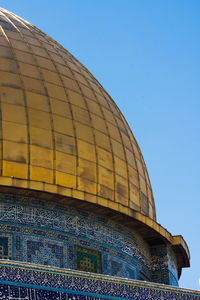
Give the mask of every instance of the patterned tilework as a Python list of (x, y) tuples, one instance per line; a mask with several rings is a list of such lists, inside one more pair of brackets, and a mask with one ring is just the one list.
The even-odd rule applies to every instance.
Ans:
[(103, 256), (103, 260), (104, 274), (120, 277), (127, 278), (139, 279), (137, 272), (138, 274), (138, 272), (137, 268), (132, 265), (131, 265), (128, 263), (124, 263), (123, 260), (122, 260), (117, 257), (114, 257), (106, 254), (104, 255)]
[[(168, 269), (170, 270), (171, 274), (171, 280), (175, 280), (172, 278), (176, 278), (175, 279), (178, 277), (177, 270), (177, 265), (175, 256), (173, 252), (170, 248), (170, 247), (167, 248), (168, 262)], [(172, 285), (174, 285), (173, 283)]]
[(43, 265), (49, 265), (62, 268), (67, 267), (67, 246), (63, 244), (63, 242), (58, 241), (54, 241), (49, 239), (33, 236), (24, 236), (23, 239), (23, 260), (25, 261)]
[(164, 245), (159, 245), (161, 246), (153, 247), (151, 248), (152, 260), (152, 281), (155, 282), (177, 286), (178, 286), (178, 278), (176, 262), (175, 256), (173, 254), (172, 250)]
[(67, 270), (38, 267), (33, 265), (14, 263), (9, 263), (5, 261), (0, 261), (0, 297), (3, 296), (2, 299), (11, 300), (47, 300), (93, 300), (102, 299), (125, 300), (123, 299), (132, 300), (200, 300), (200, 292), (188, 290), (156, 284), (119, 278), (87, 273), (78, 271)]
[(0, 259), (12, 259), (12, 235), (10, 234), (0, 233)]
[[(79, 210), (75, 211), (66, 211), (66, 207), (62, 207), (58, 210), (57, 208), (52, 208), (37, 206), (34, 198), (32, 202), (24, 203), (16, 203), (16, 200), (22, 200), (16, 196), (8, 197), (7, 202), (5, 202), (5, 198), (3, 194), (0, 203), (0, 222), (9, 222), (31, 226), (36, 226), (45, 229), (57, 230), (80, 237), (89, 239), (119, 250), (142, 261), (142, 263), (149, 266), (150, 258), (149, 249), (142, 239), (134, 232), (134, 235), (126, 234), (123, 232), (123, 228), (119, 228), (119, 225), (114, 223), (107, 224), (108, 221), (95, 215), (93, 216), (86, 213)], [(8, 202), (13, 200), (13, 203)], [(41, 205), (41, 200), (38, 204)]]
[(101, 216), (90, 214), (84, 211), (54, 203), (21, 196), (0, 194), (0, 232), (2, 232), (2, 240), (6, 241), (10, 237), (9, 241), (13, 241), (13, 245), (6, 248), (11, 253), (9, 257), (17, 261), (21, 261), (44, 265), (50, 265), (55, 267), (85, 270), (92, 272), (101, 273), (114, 276), (158, 282), (176, 285), (178, 284), (177, 278), (176, 265), (174, 261), (173, 253), (162, 247), (150, 250), (148, 246), (134, 230), (131, 232), (122, 226)]
[(49, 290), (37, 289), (25, 287), (18, 287), (14, 285), (1, 285), (0, 283), (0, 297), (5, 297), (1, 299), (10, 300), (39, 300), (37, 299), (44, 300), (74, 300), (102, 300), (107, 298), (90, 296), (74, 293), (67, 293)]
[(99, 252), (89, 249), (77, 246), (75, 246), (75, 268), (78, 270), (95, 273), (101, 273), (101, 257)]

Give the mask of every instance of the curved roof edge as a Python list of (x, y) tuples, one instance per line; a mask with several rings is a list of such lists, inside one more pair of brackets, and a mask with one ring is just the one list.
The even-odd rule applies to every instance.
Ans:
[[(158, 244), (161, 242), (169, 243), (172, 247), (176, 256), (178, 267), (178, 274), (180, 278), (182, 268), (190, 266), (190, 253), (187, 244), (181, 235), (171, 235), (166, 229), (156, 222), (148, 217), (140, 213), (122, 205), (119, 203), (113, 203), (111, 200), (99, 197), (89, 193), (60, 186), (43, 182), (20, 179), (12, 177), (0, 177), (0, 192), (16, 192), (17, 194), (21, 194), (29, 196), (34, 194), (38, 197), (46, 199), (53, 199), (60, 198), (68, 199), (66, 203), (70, 204), (79, 201), (78, 207), (86, 207), (90, 209), (94, 209), (94, 205), (98, 206), (97, 213), (102, 212), (113, 219), (123, 222), (124, 225), (130, 227), (137, 226), (137, 230), (142, 232), (144, 239), (150, 244)], [(127, 217), (124, 219), (124, 214)]]

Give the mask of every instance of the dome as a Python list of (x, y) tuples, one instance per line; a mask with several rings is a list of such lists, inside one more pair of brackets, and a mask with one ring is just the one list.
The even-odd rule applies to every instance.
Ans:
[(139, 147), (125, 119), (115, 103), (89, 71), (61, 46), (38, 29), (25, 21), (4, 10), (1, 10), (0, 21), (1, 28), (0, 47), (1, 72), (0, 81), (2, 126), (1, 131), (1, 176), (7, 178), (12, 177), (30, 182), (41, 183), (42, 189), (45, 185), (54, 187), (61, 186), (60, 192), (74, 192), (79, 200), (85, 199), (127, 214), (132, 210), (137, 211), (155, 220), (155, 208), (151, 186), (147, 170)]
[(28, 22), (5, 10), (0, 8), (0, 93), (1, 105), (0, 109), (1, 119), (0, 136), (1, 161), (0, 170), (0, 191), (5, 191), (32, 196), (36, 193), (43, 198), (59, 199), (68, 204), (73, 203), (93, 211), (97, 209), (115, 220), (120, 220), (126, 225), (134, 226), (147, 242), (153, 245), (164, 241), (172, 246), (176, 256), (179, 274), (182, 267), (189, 265), (189, 252), (186, 244), (181, 236), (173, 236), (156, 221), (155, 207), (152, 190), (146, 166), (140, 149), (125, 119), (116, 104), (100, 84), (83, 65), (58, 43)]

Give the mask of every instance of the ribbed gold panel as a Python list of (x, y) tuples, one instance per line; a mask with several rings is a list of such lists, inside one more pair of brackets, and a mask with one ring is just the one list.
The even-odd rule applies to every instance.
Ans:
[(137, 211), (155, 220), (155, 209), (152, 191), (146, 167), (140, 150), (134, 137), (123, 116), (114, 102), (90, 72), (65, 49), (34, 26), (9, 12), (1, 9), (0, 14), (0, 110), (1, 117), (0, 170), (1, 176), (19, 178), (24, 180), (51, 184), (71, 189), (78, 198), (93, 202), (129, 214), (132, 209)]

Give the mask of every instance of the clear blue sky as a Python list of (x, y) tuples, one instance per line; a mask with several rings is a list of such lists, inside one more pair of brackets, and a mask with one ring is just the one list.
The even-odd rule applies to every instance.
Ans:
[(154, 193), (157, 211), (157, 221), (170, 231), (173, 235), (182, 234), (189, 246), (191, 254), (191, 268), (183, 270), (180, 286), (199, 290), (200, 266), (200, 101), (200, 0), (169, 0), (165, 1), (147, 0), (47, 0), (1, 0), (1, 6), (17, 14), (35, 25), (58, 41), (86, 66), (100, 82), (113, 98), (125, 116), (142, 150), (148, 169)]

